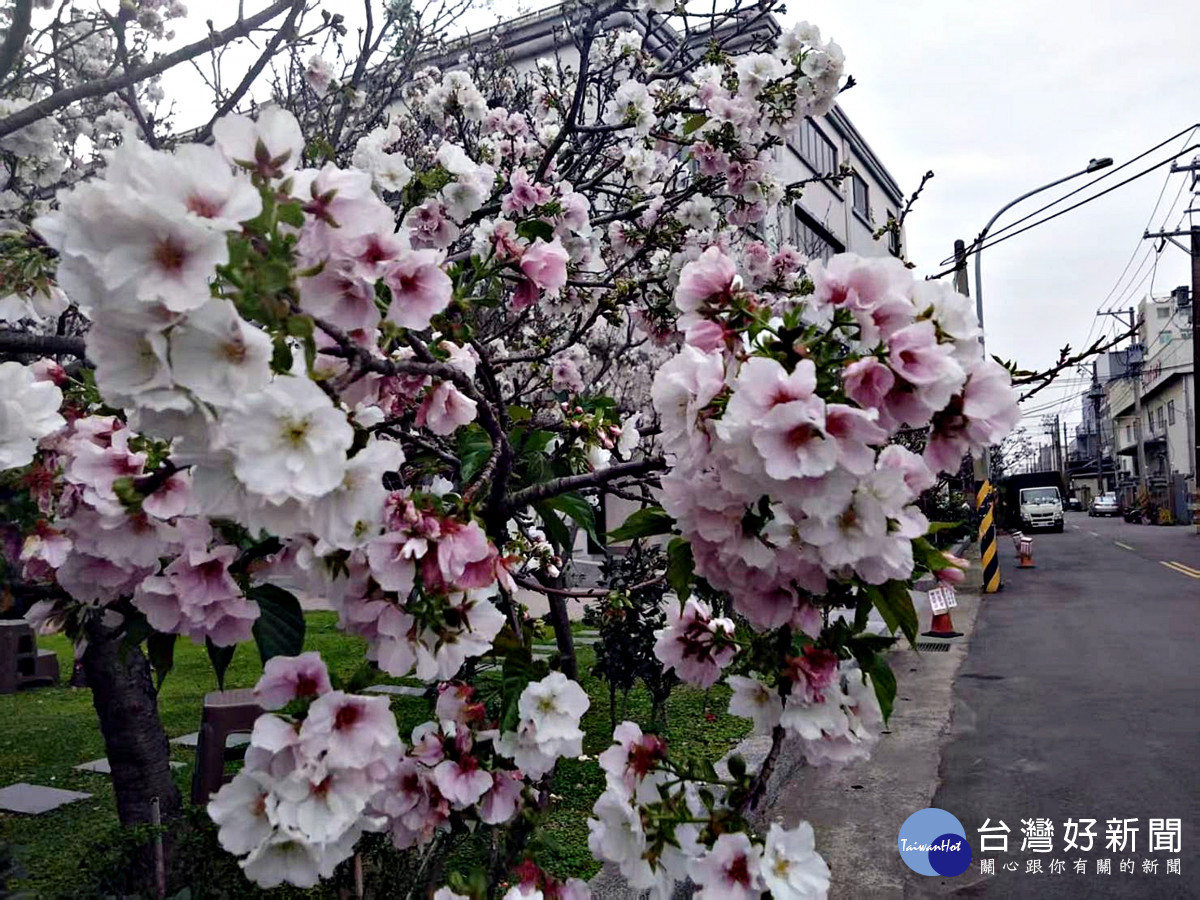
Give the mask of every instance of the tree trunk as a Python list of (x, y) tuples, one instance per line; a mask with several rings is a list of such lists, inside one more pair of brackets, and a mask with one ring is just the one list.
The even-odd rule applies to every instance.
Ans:
[[(179, 790), (171, 776), (168, 739), (158, 715), (157, 699), (148, 662), (138, 646), (122, 648), (120, 638), (96, 621), (86, 626), (87, 646), (83, 655), (83, 664), (104, 739), (120, 821), (123, 826), (149, 825), (152, 821), (152, 801), (157, 797), (161, 821), (167, 825), (181, 815), (181, 798)], [(150, 842), (140, 863), (137, 881), (150, 885), (154, 883), (154, 850)], [(163, 841), (169, 853), (169, 826)]]
[[(555, 633), (557, 647), (561, 657), (562, 673), (572, 680), (578, 680), (578, 668), (572, 632), (565, 599), (561, 596), (548, 594), (550, 619)], [(553, 579), (557, 582), (562, 579)]]

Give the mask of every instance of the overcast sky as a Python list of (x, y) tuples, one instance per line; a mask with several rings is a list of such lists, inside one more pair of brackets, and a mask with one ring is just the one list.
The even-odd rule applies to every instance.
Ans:
[[(958, 236), (969, 242), (1000, 207), (1021, 194), (1084, 167), (1091, 157), (1112, 156), (1117, 165), (1200, 120), (1199, 4), (1194, 2), (1104, 2), (1100, 0), (1010, 0), (990, 4), (923, 0), (885, 3), (874, 0), (810, 0), (789, 6), (788, 22), (805, 17), (841, 44), (858, 85), (843, 95), (841, 104), (907, 194), (928, 168), (936, 172), (906, 224), (909, 255), (923, 275), (936, 271)], [(982, 255), (987, 349), (1028, 369), (1050, 365), (1064, 343), (1077, 347), (1115, 325), (1110, 318), (1093, 327), (1094, 314), (1137, 249), (1124, 286), (1107, 301), (1127, 308), (1150, 289), (1153, 253), (1136, 272), (1150, 245), (1139, 241), (1166, 177), (1166, 166), (1079, 209), (986, 251)], [(1191, 281), (1186, 254), (1168, 244), (1152, 277), (1156, 293)], [(1074, 380), (1028, 401), (1028, 410), (1049, 404), (1078, 421), (1080, 381)], [(1022, 203), (996, 223), (996, 229), (1084, 182), (1085, 176)], [(1187, 175), (1171, 175), (1151, 230), (1158, 230)], [(1166, 150), (1099, 183), (1097, 191), (1170, 154)], [(1175, 227), (1191, 196), (1185, 188), (1166, 225)], [(1036, 432), (1039, 415), (1025, 421)]]
[[(1200, 3), (1184, 0), (1133, 3), (1098, 0), (1006, 0), (996, 3), (937, 0), (812, 0), (790, 4), (784, 22), (806, 18), (840, 43), (858, 85), (843, 95), (841, 104), (907, 195), (930, 168), (936, 173), (906, 223), (909, 255), (921, 276), (938, 271), (957, 236), (969, 241), (1001, 206), (1022, 193), (1084, 167), (1090, 158), (1112, 156), (1118, 165), (1200, 120)], [(1189, 282), (1188, 256), (1170, 244), (1157, 259), (1141, 237), (1159, 194), (1166, 190), (1151, 227), (1176, 226), (1190, 198), (1182, 173), (1166, 178), (1166, 166), (1090, 204), (984, 252), (983, 263), (987, 349), (1026, 368), (1048, 367), (1066, 342), (1077, 348), (1116, 325), (1093, 315), (1101, 304), (1129, 307), (1153, 287), (1159, 292)], [(1077, 373), (1027, 403), (1034, 432), (1043, 407), (1078, 422), (1083, 376)], [(494, 0), (491, 15), (481, 7), (469, 17), (473, 29), (550, 3)], [(1086, 176), (1023, 203), (997, 222), (996, 229), (1086, 181)], [(214, 0), (202, 9), (222, 27), (237, 7), (233, 0)], [(1170, 154), (1165, 150), (1099, 183), (1103, 188)], [(362, 11), (359, 4), (329, 3), (325, 8), (345, 10), (352, 32)], [(197, 27), (200, 9), (193, 4), (192, 19), (180, 34)], [(1112, 291), (1135, 250), (1125, 281)]]

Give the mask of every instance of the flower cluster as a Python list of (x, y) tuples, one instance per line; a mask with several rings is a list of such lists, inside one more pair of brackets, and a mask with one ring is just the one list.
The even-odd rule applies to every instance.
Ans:
[(351, 854), (361, 832), (382, 830), (386, 822), (368, 808), (384, 776), (394, 768), (404, 748), (386, 697), (359, 696), (332, 690), (325, 667), (315, 653), (295, 658), (274, 658), (268, 662), (255, 692), (261, 704), (273, 709), (298, 701), (306, 707), (302, 719), (273, 714), (262, 715), (255, 724), (244, 769), (214, 795), (208, 806), (223, 848), (243, 858), (240, 862), (248, 877), (266, 888), (285, 883), (311, 888)]
[[(704, 325), (728, 333), (752, 316), (768, 324), (751, 327), (750, 353), (723, 345), (703, 350), (689, 342), (657, 375), (652, 391), (665, 446), (676, 462), (663, 481), (663, 504), (693, 548), (697, 572), (733, 598), (735, 609), (761, 630), (787, 625), (816, 638), (822, 625), (813, 603), (839, 580), (874, 585), (909, 579), (914, 569), (913, 544), (929, 526), (914, 502), (921, 491), (933, 485), (935, 470), (957, 469), (963, 453), (1004, 435), (1018, 416), (1006, 371), (982, 354), (965, 299), (935, 282), (915, 282), (898, 261), (841, 256), (807, 267), (806, 291), (748, 290), (732, 258), (714, 246), (683, 269), (675, 300), (693, 335)], [(923, 457), (889, 441), (902, 429), (930, 429), (930, 437)]]

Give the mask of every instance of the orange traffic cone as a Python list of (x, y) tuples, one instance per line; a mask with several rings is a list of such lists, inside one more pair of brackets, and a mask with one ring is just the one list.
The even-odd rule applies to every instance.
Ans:
[[(936, 604), (943, 607), (941, 612), (933, 612), (930, 629), (922, 634), (924, 636), (940, 638), (951, 638), (961, 636), (954, 628), (949, 610), (950, 606), (954, 605), (952, 601)], [(934, 604), (931, 591), (931, 608)], [(935, 592), (941, 588), (935, 588)]]
[(1018, 547), (1019, 559), (1018, 568), (1035, 568), (1033, 557), (1033, 542), (1031, 537), (1023, 537)]
[(930, 630), (922, 632), (922, 636), (941, 638), (947, 639), (962, 636), (962, 633), (955, 631), (950, 614), (947, 610), (946, 612), (938, 613), (933, 614), (931, 622)]

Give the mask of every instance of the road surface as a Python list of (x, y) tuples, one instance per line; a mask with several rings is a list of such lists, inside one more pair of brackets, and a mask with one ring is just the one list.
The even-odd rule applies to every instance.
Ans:
[[(971, 870), (951, 882), (910, 885), (910, 894), (1003, 897), (1200, 897), (1200, 539), (1191, 528), (1142, 526), (1070, 512), (1064, 534), (1036, 534), (1033, 570), (1017, 570), (1011, 540), (1002, 536), (1000, 549), (1005, 590), (982, 600), (968, 656), (955, 679), (953, 731), (941, 757), (940, 783), (932, 805), (958, 816), (976, 853)], [(1095, 819), (1096, 840), (1090, 852), (1063, 849), (1066, 819)], [(1150, 819), (1181, 819), (1178, 851), (1148, 848)], [(1109, 819), (1136, 819), (1136, 846), (1131, 853), (1109, 850), (1106, 840)], [(1022, 820), (1049, 819), (1053, 829), (1049, 853), (1023, 848)], [(979, 828), (987, 821), (1008, 825), (1008, 852), (981, 850)], [(994, 859), (995, 875), (981, 874), (980, 861)], [(1108, 859), (1113, 874), (1097, 874), (1098, 862)], [(1168, 873), (1169, 860), (1179, 860), (1180, 874)], [(1076, 874), (1074, 861), (1083, 859), (1087, 874)], [(1122, 860), (1131, 860), (1135, 873), (1121, 872)], [(1170, 842), (1168, 822), (1157, 840)], [(1156, 872), (1144, 871), (1146, 860), (1157, 861)], [(1041, 874), (1027, 870), (1040, 863)]]

